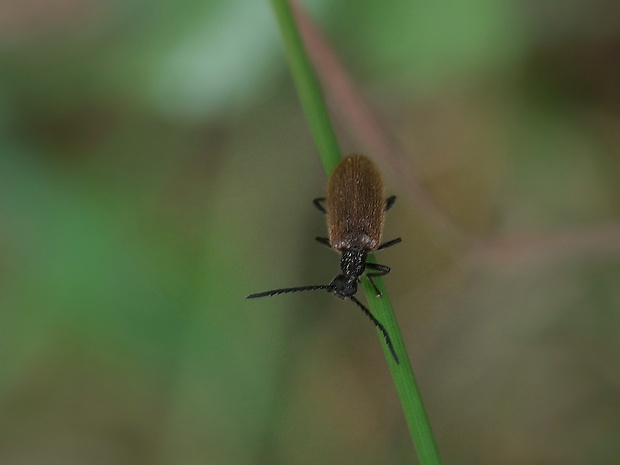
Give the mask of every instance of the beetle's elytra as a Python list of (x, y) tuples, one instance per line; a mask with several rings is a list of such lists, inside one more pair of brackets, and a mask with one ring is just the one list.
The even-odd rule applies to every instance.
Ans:
[(385, 214), (386, 205), (384, 188), (381, 175), (376, 167), (368, 158), (360, 156), (351, 156), (341, 162), (330, 178), (327, 186), (326, 205), (327, 221), (330, 245), (339, 252), (358, 246), (368, 252), (375, 250), (380, 246)]

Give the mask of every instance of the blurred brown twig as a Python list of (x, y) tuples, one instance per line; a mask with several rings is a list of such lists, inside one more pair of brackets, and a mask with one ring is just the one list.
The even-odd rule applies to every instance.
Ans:
[(472, 239), (451, 218), (442, 211), (424, 186), (420, 176), (411, 165), (411, 161), (398, 142), (391, 137), (359, 92), (356, 85), (311, 20), (296, 2), (292, 2), (293, 10), (304, 41), (329, 101), (334, 102), (334, 110), (338, 112), (351, 134), (375, 156), (383, 161), (393, 175), (407, 191), (409, 197), (418, 208), (425, 222), (435, 230), (445, 244), (459, 247), (467, 244)]
[(423, 219), (440, 237), (442, 242), (457, 249), (466, 251), (463, 260), (471, 264), (492, 264), (501, 262), (552, 259), (572, 254), (584, 254), (604, 258), (609, 254), (614, 255), (620, 254), (620, 225), (616, 224), (597, 226), (586, 229), (543, 234), (535, 233), (485, 239), (472, 237), (442, 211), (424, 185), (418, 172), (412, 167), (411, 160), (400, 145), (389, 133), (364, 99), (350, 76), (318, 29), (297, 2), (293, 1), (292, 7), (304, 41), (329, 100), (335, 103), (333, 110), (338, 112), (351, 134), (375, 156), (379, 158), (406, 190), (410, 199), (419, 210)]

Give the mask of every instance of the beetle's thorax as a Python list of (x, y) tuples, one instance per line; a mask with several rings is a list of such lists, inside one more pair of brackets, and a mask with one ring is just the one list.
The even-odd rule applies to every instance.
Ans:
[(341, 273), (334, 278), (330, 284), (330, 291), (340, 298), (345, 298), (350, 297), (356, 293), (359, 279), (365, 269), (366, 264), (367, 252), (359, 248), (351, 248), (342, 252), (341, 263)]
[(364, 273), (366, 265), (367, 252), (359, 248), (350, 248), (342, 252), (341, 261), (341, 270), (343, 275), (358, 278)]

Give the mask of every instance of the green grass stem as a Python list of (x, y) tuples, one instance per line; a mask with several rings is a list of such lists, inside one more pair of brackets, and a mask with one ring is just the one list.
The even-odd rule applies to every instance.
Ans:
[(272, 0), (271, 2), (279, 24), (281, 35), (293, 80), (303, 109), (305, 113), (323, 165), (325, 170), (328, 175), (333, 171), (341, 159), (341, 154), (335, 133), (332, 126), (328, 111), (325, 105), (323, 95), (315, 73), (307, 55), (288, 0)]
[[(421, 465), (438, 465), (442, 463), (425, 409), (423, 404), (422, 397), (417, 385), (405, 345), (386, 289), (382, 279), (372, 278), (383, 296), (377, 297), (373, 288), (368, 279), (363, 280), (364, 291), (370, 308), (377, 319), (383, 324), (390, 335), (396, 352), (400, 360), (399, 364), (395, 363), (387, 344), (382, 344), (389, 368), (396, 387), (401, 404), (418, 456)], [(372, 255), (368, 257), (368, 262), (376, 263), (375, 257)], [(384, 341), (383, 335), (378, 331), (380, 339)]]
[[(368, 279), (363, 279), (363, 285), (370, 309), (376, 317), (385, 327), (389, 333), (400, 361), (399, 365), (395, 363), (381, 333), (378, 332), (401, 403), (404, 413), (421, 465), (439, 465), (441, 461), (432, 432), (414, 376), (402, 337), (382, 279), (378, 278), (375, 282), (382, 293), (382, 297), (377, 297)], [(289, 0), (271, 0), (272, 6), (277, 18), (293, 80), (319, 152), (321, 160), (328, 175), (333, 171), (341, 159), (339, 147), (316, 75), (309, 60), (292, 13)], [(368, 260), (374, 262), (375, 258), (371, 255)]]

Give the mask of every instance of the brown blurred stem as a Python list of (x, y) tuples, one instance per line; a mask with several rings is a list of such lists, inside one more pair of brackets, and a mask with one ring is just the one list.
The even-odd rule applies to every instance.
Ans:
[(393, 177), (399, 180), (406, 189), (409, 197), (416, 206), (424, 220), (440, 237), (445, 244), (452, 246), (463, 246), (470, 242), (468, 235), (460, 228), (438, 207), (430, 194), (428, 193), (401, 146), (391, 137), (359, 92), (354, 82), (313, 23), (297, 3), (292, 1), (293, 11), (305, 45), (327, 96), (327, 101), (333, 102), (334, 111), (339, 113), (349, 132), (362, 142), (372, 155), (383, 160), (382, 165), (388, 167)]
[(531, 264), (546, 261), (552, 261), (575, 257), (599, 260), (609, 258), (616, 260), (620, 255), (620, 224), (615, 223), (567, 231), (561, 231), (546, 233), (523, 233), (489, 239), (474, 246), (462, 257), (464, 264), (475, 267), (480, 266)]

